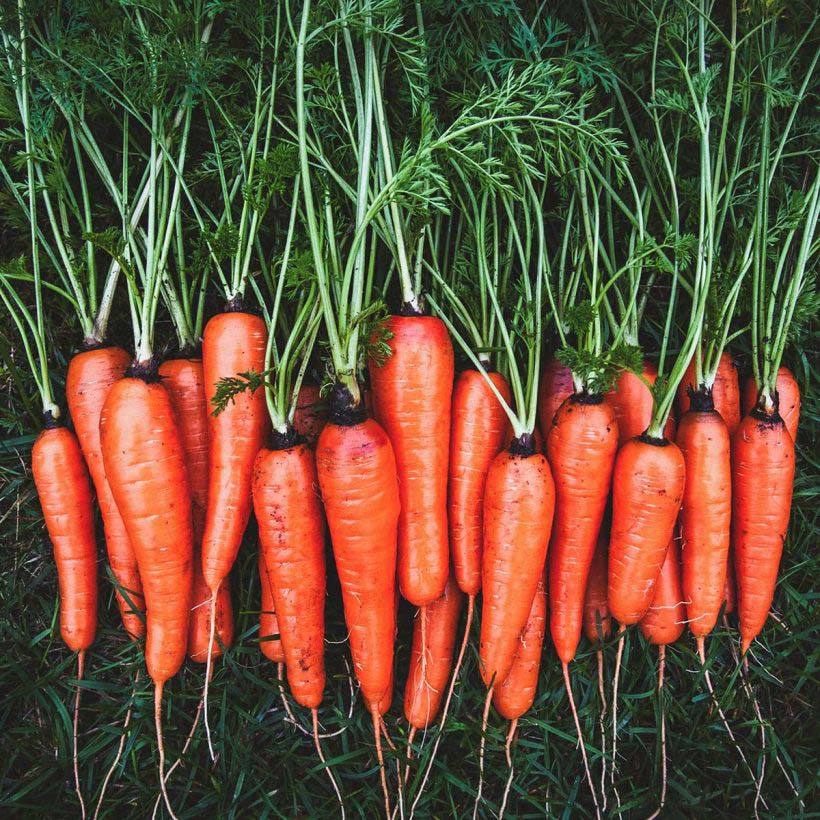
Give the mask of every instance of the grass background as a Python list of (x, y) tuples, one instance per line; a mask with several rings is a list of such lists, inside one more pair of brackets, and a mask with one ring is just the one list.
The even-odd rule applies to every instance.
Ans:
[[(29, 468), (29, 451), (38, 427), (37, 401), (12, 337), (0, 329), (0, 553), (0, 810), (6, 816), (79, 816), (71, 765), (71, 720), (77, 662), (58, 637), (55, 570)], [(749, 679), (766, 727), (766, 750), (761, 747), (759, 721), (741, 681), (731, 650), (738, 645), (736, 629), (719, 628), (707, 644), (708, 662), (722, 708), (757, 778), (765, 765), (759, 816), (792, 817), (817, 810), (818, 666), (820, 659), (816, 600), (819, 472), (816, 442), (819, 412), (816, 334), (803, 337), (804, 350), (790, 359), (804, 391), (794, 509), (774, 612), (754, 650)], [(339, 816), (338, 806), (309, 738), (287, 721), (274, 666), (260, 655), (257, 637), (259, 587), (256, 571), (256, 536), (251, 526), (232, 577), (237, 624), (235, 645), (217, 666), (211, 689), (211, 719), (218, 756), (211, 765), (201, 725), (183, 762), (169, 781), (170, 797), (179, 817)], [(667, 652), (667, 683), (660, 702), (656, 692), (657, 654), (634, 629), (629, 631), (621, 678), (617, 784), (624, 816), (647, 817), (657, 806), (660, 782), (659, 714), (666, 711), (669, 770), (668, 816), (751, 816), (755, 809), (756, 785), (711, 703), (689, 634)], [(124, 639), (106, 574), (100, 538), (100, 629), (88, 660), (80, 722), (80, 768), (82, 789), (92, 813), (105, 774), (115, 757), (128, 709), (132, 715), (123, 750), (101, 809), (100, 817), (149, 816), (159, 796), (151, 687), (143, 670), (142, 651)], [(536, 703), (522, 720), (513, 752), (515, 773), (506, 816), (594, 816), (558, 663), (547, 637)], [(320, 716), (325, 731), (343, 733), (324, 741), (325, 751), (342, 788), (348, 816), (376, 817), (383, 808), (370, 722), (357, 695), (352, 711), (344, 625), (337, 582), (331, 577), (327, 605), (327, 689)], [(481, 706), (484, 694), (476, 664), (477, 640), (472, 639), (433, 773), (417, 806), (417, 816), (470, 816), (477, 786)], [(168, 763), (175, 761), (191, 725), (203, 683), (203, 667), (189, 663), (166, 688), (164, 719)], [(572, 670), (575, 694), (596, 780), (600, 779), (602, 757), (595, 653), (584, 641)], [(487, 746), (484, 816), (496, 815), (508, 772), (503, 748), (507, 725), (493, 712)], [(399, 750), (407, 737), (401, 709), (413, 613), (403, 606), (397, 643), (396, 692), (386, 725)], [(73, 341), (71, 323), (56, 302), (49, 306), (58, 382)], [(411, 801), (433, 743), (432, 732), (424, 740), (408, 787)], [(606, 694), (610, 698), (616, 645), (605, 647)], [(393, 787), (398, 757), (386, 752)], [(296, 708), (297, 716), (307, 728), (310, 716)], [(611, 717), (607, 714), (607, 747), (611, 742)], [(607, 812), (614, 813), (611, 789)]]

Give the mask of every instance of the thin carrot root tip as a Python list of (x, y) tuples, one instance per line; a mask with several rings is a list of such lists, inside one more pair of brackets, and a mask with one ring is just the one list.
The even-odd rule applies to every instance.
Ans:
[(332, 787), (336, 795), (342, 820), (345, 818), (345, 813), (344, 804), (339, 786), (331, 770), (327, 765), (320, 741), (318, 717), (318, 709), (311, 709), (313, 738), (317, 754), (322, 764), (326, 766), (326, 771)]
[(562, 663), (562, 672), (572, 714), (576, 729), (586, 776), (592, 797), (596, 810), (596, 815), (600, 816), (600, 809), (597, 796), (588, 761), (585, 744), (583, 737), (579, 719), (573, 696), (568, 667), (567, 663)]
[(474, 807), (473, 816), (474, 820), (477, 816), (483, 790), (484, 772), (484, 764), (486, 741), (486, 735), (488, 724), (488, 719), (490, 707), (494, 690), (494, 685), (490, 685), (485, 700), (482, 717), (481, 735), (479, 757), (479, 780)]
[(501, 820), (504, 816), (509, 795), (512, 785), (514, 774), (514, 770), (512, 758), (512, 751), (511, 749), (517, 729), (518, 723), (518, 718), (514, 718), (510, 723), (505, 746), (505, 754), (509, 770), (507, 779), (505, 785), (498, 817)]
[(390, 819), (392, 815), (391, 810), (391, 806), (386, 774), (386, 770), (381, 742), (381, 717), (378, 712), (378, 706), (374, 705), (371, 711), (378, 765), (380, 770), (380, 777), (384, 799), (386, 818)]
[(79, 801), (82, 819), (86, 817), (86, 811), (85, 804), (80, 786), (79, 771), (78, 736), (79, 718), (79, 714), (81, 699), (81, 689), (80, 682), (83, 678), (85, 662), (85, 650), (80, 650), (78, 654), (78, 663), (77, 676), (78, 684), (76, 689), (73, 722), (73, 766), (75, 786), (75, 790)]
[(165, 767), (165, 753), (162, 729), (161, 713), (163, 690), (163, 683), (155, 683), (154, 711), (155, 724), (157, 739), (159, 762), (159, 776), (161, 792), (170, 815), (175, 820), (176, 816), (171, 805), (166, 786)]
[(203, 695), (203, 703), (204, 721), (208, 748), (211, 761), (215, 761), (215, 754), (212, 742), (209, 720), (208, 703), (209, 687), (212, 674), (213, 658), (213, 651), (215, 639), (217, 591), (212, 593), (211, 603), (210, 628), (208, 650), (206, 662), (206, 674)]

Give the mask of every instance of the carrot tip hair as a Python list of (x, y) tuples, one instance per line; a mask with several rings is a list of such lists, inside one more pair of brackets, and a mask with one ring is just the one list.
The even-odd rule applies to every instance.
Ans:
[(161, 711), (163, 692), (163, 682), (155, 682), (154, 705), (154, 714), (158, 748), (159, 764), (159, 776), (161, 792), (172, 820), (178, 820), (172, 808), (166, 786), (165, 770), (165, 754), (162, 728)]
[(86, 817), (86, 811), (85, 804), (80, 785), (79, 773), (78, 742), (79, 711), (80, 707), (82, 688), (81, 690), (80, 682), (83, 678), (85, 662), (86, 650), (82, 649), (78, 653), (77, 679), (78, 683), (76, 688), (73, 721), (73, 767), (75, 786), (75, 790), (79, 801), (82, 819)]
[(570, 706), (577, 734), (586, 776), (596, 811), (596, 816), (600, 816), (600, 809), (594, 784), (589, 766), (584, 738), (582, 732), (579, 718), (573, 695), (567, 662), (562, 662), (562, 672)]
[(486, 743), (486, 735), (488, 724), (488, 718), (494, 690), (494, 681), (488, 689), (483, 709), (480, 746), (479, 755), (479, 781), (474, 805), (473, 818), (477, 817), (483, 789), (484, 771), (484, 762)]

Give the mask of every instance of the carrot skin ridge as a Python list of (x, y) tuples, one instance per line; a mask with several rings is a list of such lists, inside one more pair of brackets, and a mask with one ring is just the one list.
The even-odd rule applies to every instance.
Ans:
[(60, 632), (63, 640), (72, 651), (83, 652), (93, 644), (96, 635), (98, 590), (97, 575), (97, 559), (91, 485), (79, 444), (73, 433), (64, 427), (48, 427), (40, 433), (32, 448), (32, 470), (49, 538), (52, 544), (58, 579)]
[(316, 453), (316, 467), (336, 564), (342, 590), (343, 603), (355, 673), (367, 701), (378, 711), (392, 684), (396, 594), (397, 540), (400, 501), (395, 457), (388, 435), (374, 419), (368, 419), (351, 425), (328, 423), (319, 436)]
[[(476, 595), (481, 589), (481, 567), (483, 532), (483, 507), (486, 478), (492, 461), (501, 449), (509, 423), (502, 407), (483, 375), (476, 370), (466, 370), (459, 375), (453, 392), (449, 466), (448, 501), (450, 546), (456, 579), (461, 590), (469, 595)], [(487, 374), (509, 404), (511, 398), (510, 389), (505, 379), (497, 372)]]
[(325, 683), (324, 650), (324, 609), (326, 586), (324, 516), (318, 494), (318, 482), (313, 452), (305, 442), (287, 449), (262, 449), (255, 459), (253, 481), (253, 503), (259, 530), (260, 547), (269, 578), (290, 687), (296, 701), (308, 709), (315, 709), (321, 704)]
[[(216, 417), (209, 411), (209, 473), (208, 504), (202, 548), (203, 575), (213, 594), (233, 567), (252, 509), (251, 489), (253, 460), (263, 444), (270, 422), (265, 403), (264, 391), (260, 389), (252, 393), (241, 393)], [(209, 410), (219, 380), (252, 370), (258, 373), (264, 371), (267, 330), (262, 317), (240, 312), (216, 314), (207, 324), (203, 336), (203, 370), (207, 403)]]
[(672, 442), (642, 436), (631, 439), (619, 450), (613, 475), (613, 509), (609, 556), (608, 601), (613, 617), (622, 625), (630, 625), (638, 622), (650, 606), (656, 581), (661, 571), (683, 497), (685, 478), (685, 463), (680, 449)]
[(547, 442), (548, 456), (556, 487), (555, 514), (549, 553), (550, 630), (557, 653), (563, 663), (568, 663), (575, 657), (583, 626), (584, 602), (588, 577), (609, 493), (619, 438), (617, 421), (612, 407), (601, 396), (593, 400), (582, 397), (574, 397), (565, 401), (556, 415)]
[(146, 662), (150, 676), (156, 684), (162, 684), (176, 674), (185, 659), (193, 583), (193, 538), (190, 493), (182, 445), (171, 400), (161, 383), (127, 376), (114, 384), (103, 407), (100, 424), (104, 463), (114, 497), (119, 508), (136, 555), (145, 594), (147, 623)]
[(372, 361), (369, 368), (375, 418), (384, 429), (392, 443), (397, 466), (401, 504), (398, 541), (399, 585), (402, 595), (415, 606), (430, 604), (442, 595), (449, 575), (449, 553), (447, 503), (447, 489), (452, 395), (454, 378), (454, 352), (446, 325), (436, 316), (390, 316), (385, 323), (385, 331), (393, 335), (388, 342), (393, 354), (380, 366)]
[(66, 399), (77, 437), (94, 486), (103, 524), (107, 554), (111, 570), (120, 587), (127, 591), (128, 599), (116, 588), (115, 595), (125, 630), (135, 640), (142, 638), (145, 632), (144, 613), (145, 605), (136, 557), (105, 474), (100, 437), (100, 413), (112, 385), (123, 376), (130, 362), (130, 355), (120, 347), (108, 346), (80, 352), (70, 359), (66, 376)]
[(484, 524), (483, 599), (479, 654), (481, 663), (481, 672), (485, 685), (490, 686), (493, 680), (503, 681), (509, 673), (521, 633), (528, 619), (539, 580), (544, 570), (552, 526), (555, 503), (555, 486), (545, 455), (538, 453), (528, 456), (517, 455), (504, 451), (495, 457), (488, 474), (485, 493)]

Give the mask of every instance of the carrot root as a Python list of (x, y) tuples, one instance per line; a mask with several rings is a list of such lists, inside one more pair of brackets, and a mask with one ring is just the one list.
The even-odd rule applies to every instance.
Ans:
[(314, 708), (311, 711), (312, 716), (313, 738), (318, 757), (325, 767), (329, 779), (338, 801), (342, 820), (345, 818), (345, 812), (344, 805), (340, 789), (336, 780), (331, 770), (327, 765), (320, 741), (318, 718), (318, 710)]
[(85, 650), (80, 650), (78, 653), (77, 689), (76, 687), (73, 721), (73, 768), (75, 785), (75, 789), (80, 805), (81, 815), (84, 820), (86, 816), (86, 809), (80, 786), (79, 773), (78, 748), (78, 735), (79, 713), (81, 698), (81, 689), (80, 682), (83, 678), (85, 661)]
[(596, 810), (596, 816), (599, 818), (601, 813), (588, 761), (586, 750), (579, 719), (572, 691), (568, 667), (567, 663), (562, 663), (562, 672), (572, 714), (576, 729), (586, 776), (592, 797)]
[(514, 718), (510, 723), (505, 746), (505, 754), (509, 770), (507, 781), (506, 781), (498, 817), (501, 820), (505, 814), (506, 806), (513, 781), (514, 771), (511, 748), (518, 725), (518, 718)]
[(385, 814), (386, 818), (390, 820), (391, 816), (391, 809), (389, 793), (386, 775), (386, 771), (381, 743), (381, 717), (378, 713), (378, 705), (374, 704), (371, 710), (371, 716), (373, 724), (375, 744), (378, 763), (380, 771), (380, 778), (384, 798)]
[(404, 779), (405, 786), (408, 782), (410, 773), (412, 757), (413, 745), (414, 739), (417, 731), (415, 726), (411, 726), (407, 742), (407, 760)]
[(165, 767), (165, 754), (162, 730), (161, 711), (163, 688), (163, 684), (159, 682), (155, 684), (154, 713), (159, 759), (159, 775), (161, 792), (172, 820), (178, 820), (171, 806), (170, 799), (166, 788)]
[(206, 664), (206, 674), (203, 695), (204, 725), (205, 725), (207, 743), (211, 761), (215, 761), (215, 755), (211, 735), (209, 721), (208, 704), (209, 686), (212, 674), (213, 654), (213, 649), (215, 641), (216, 613), (217, 598), (218, 590), (212, 592), (210, 620), (210, 629), (208, 649)]
[(494, 687), (492, 684), (488, 689), (483, 709), (479, 758), (479, 782), (474, 807), (473, 816), (473, 820), (477, 817), (483, 789), (484, 771), (484, 762), (489, 711), (492, 701)]
[(612, 713), (612, 767), (610, 781), (612, 785), (616, 801), (616, 814), (620, 814), (620, 798), (615, 783), (617, 764), (617, 700), (620, 670), (625, 641), (625, 634), (626, 628), (624, 624), (620, 624), (616, 662), (613, 680)]
[(600, 729), (602, 754), (601, 758), (602, 762), (601, 781), (600, 787), (602, 803), (601, 810), (605, 813), (607, 805), (606, 784), (606, 751), (605, 717), (607, 706), (604, 682), (604, 656), (603, 651), (600, 647), (596, 652), (597, 660), (598, 691), (601, 705), (600, 707), (599, 724)]

